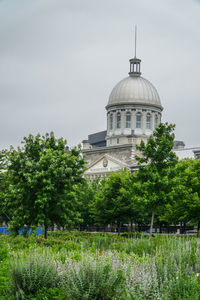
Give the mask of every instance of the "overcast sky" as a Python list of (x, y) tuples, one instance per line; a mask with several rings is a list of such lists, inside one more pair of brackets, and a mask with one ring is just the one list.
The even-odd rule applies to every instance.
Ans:
[(176, 139), (185, 141), (186, 146), (200, 146), (200, 1), (195, 0), (44, 0), (0, 0), (0, 148), (7, 148), (11, 145), (18, 146), (25, 135), (54, 131), (56, 136), (66, 138), (70, 146), (80, 143), (89, 134), (106, 129), (106, 113), (105, 108), (111, 91), (115, 84), (128, 75), (129, 69), (129, 58), (133, 58), (134, 46), (134, 24), (138, 25), (138, 37), (137, 56), (142, 59), (141, 71), (143, 77), (147, 79), (157, 88), (164, 109), (162, 120), (176, 124)]

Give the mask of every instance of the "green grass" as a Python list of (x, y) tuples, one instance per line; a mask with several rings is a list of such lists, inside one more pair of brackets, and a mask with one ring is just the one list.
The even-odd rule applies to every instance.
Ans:
[[(94, 234), (85, 232), (71, 231), (62, 232), (58, 231), (56, 232), (50, 232), (47, 240), (40, 236), (36, 237), (32, 236), (27, 237), (19, 236), (15, 237), (9, 236), (0, 236), (0, 299), (5, 299), (12, 286), (13, 263), (17, 264), (18, 268), (22, 274), (30, 270), (34, 272), (34, 276), (30, 276), (30, 281), (28, 285), (35, 284), (34, 292), (27, 292), (26, 299), (70, 299), (72, 287), (76, 290), (78, 296), (80, 291), (85, 290), (85, 299), (91, 299), (92, 291), (97, 290), (98, 284), (98, 278), (104, 278), (101, 272), (94, 273), (95, 267), (97, 263), (101, 266), (108, 266), (110, 279), (119, 271), (124, 281), (123, 286), (113, 284), (113, 288), (112, 295), (115, 295), (115, 289), (120, 288), (117, 293), (118, 296), (109, 297), (104, 295), (104, 299), (159, 299), (163, 300), (168, 299), (176, 300), (183, 299), (200, 299), (200, 238), (189, 236), (175, 236), (157, 235), (149, 241), (148, 235), (136, 234), (122, 234), (118, 236), (114, 234), (98, 233)], [(39, 285), (36, 281), (33, 283), (31, 278), (38, 278), (36, 273), (41, 276), (40, 265), (32, 269), (27, 264), (31, 257), (39, 259), (45, 256), (49, 259), (49, 263), (55, 264), (57, 272), (61, 279), (59, 286), (54, 287), (50, 285)], [(92, 286), (88, 291), (93, 273), (97, 276)], [(10, 294), (10, 295), (8, 299), (18, 299)], [(72, 273), (71, 278), (66, 276)], [(77, 295), (72, 297), (79, 299)], [(88, 261), (89, 265), (84, 263)], [(71, 283), (67, 285), (66, 282)]]

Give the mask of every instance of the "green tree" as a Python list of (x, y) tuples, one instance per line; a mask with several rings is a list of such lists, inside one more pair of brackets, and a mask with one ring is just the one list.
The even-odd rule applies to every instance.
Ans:
[(179, 161), (176, 167), (176, 186), (173, 192), (173, 201), (167, 204), (165, 211), (164, 219), (175, 223), (182, 222), (186, 223), (190, 222), (198, 224), (198, 232), (200, 225), (200, 160), (198, 159), (195, 160), (191, 159), (186, 159)]
[(93, 215), (91, 212), (91, 208), (95, 200), (95, 196), (98, 188), (99, 181), (98, 179), (94, 180), (92, 180), (88, 178), (84, 178), (82, 182), (78, 185), (77, 186), (77, 194), (78, 210), (80, 214), (80, 218), (78, 223), (75, 225), (80, 225), (84, 227), (94, 225), (94, 220)]
[(138, 217), (140, 211), (140, 206), (139, 199), (134, 191), (136, 184), (133, 179), (133, 175), (127, 170), (123, 170), (119, 172), (111, 173), (108, 178), (104, 178), (99, 184), (99, 188), (96, 195), (96, 200), (94, 204), (93, 211), (94, 217), (97, 223), (105, 226), (109, 224), (117, 224), (118, 230), (120, 234), (121, 224), (135, 221)]
[(70, 226), (79, 219), (79, 214), (77, 210), (77, 186), (82, 180), (82, 175), (84, 171), (84, 161), (82, 157), (80, 148), (74, 148), (70, 150), (66, 147), (66, 141), (62, 138), (56, 139), (52, 132), (44, 136), (36, 135), (37, 136), (30, 135), (24, 138), (22, 148), (18, 147), (16, 151), (12, 146), (9, 153), (8, 173), (11, 181), (11, 191), (12, 197), (7, 209), (12, 210), (12, 215), (11, 228), (16, 232), (26, 224), (27, 229), (31, 226), (44, 226), (44, 235), (47, 239), (47, 228), (55, 224), (59, 226)]
[(9, 218), (9, 213), (6, 208), (7, 196), (8, 198), (9, 192), (9, 184), (10, 186), (9, 178), (7, 170), (7, 164), (8, 166), (7, 158), (7, 154), (8, 154), (7, 150), (3, 150), (1, 151), (0, 152), (0, 223), (6, 222), (7, 223), (9, 221), (10, 217)]
[(174, 152), (172, 151), (174, 143), (174, 132), (175, 125), (170, 124), (166, 123), (160, 123), (153, 133), (149, 138), (146, 144), (142, 141), (140, 145), (136, 147), (140, 152), (140, 156), (136, 157), (139, 167), (138, 174), (138, 178), (140, 178), (143, 189), (142, 197), (147, 201), (148, 205), (151, 210), (151, 215), (150, 236), (152, 236), (152, 232), (155, 212), (158, 208), (166, 203), (169, 199), (170, 194), (174, 184), (173, 180), (175, 172), (175, 166), (178, 160)]

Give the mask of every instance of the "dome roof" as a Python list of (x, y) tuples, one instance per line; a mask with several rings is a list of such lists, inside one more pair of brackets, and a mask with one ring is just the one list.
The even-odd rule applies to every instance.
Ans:
[(156, 89), (149, 81), (144, 78), (140, 76), (129, 76), (119, 82), (113, 89), (110, 95), (107, 107), (109, 107), (113, 105), (126, 104), (143, 104), (156, 106), (162, 109), (160, 98)]

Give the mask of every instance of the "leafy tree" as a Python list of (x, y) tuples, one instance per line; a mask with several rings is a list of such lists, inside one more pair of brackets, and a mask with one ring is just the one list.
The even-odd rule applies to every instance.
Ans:
[(180, 161), (179, 161), (176, 167), (176, 186), (173, 193), (173, 201), (167, 204), (166, 206), (164, 218), (170, 220), (175, 223), (182, 222), (186, 223), (189, 222), (198, 223), (198, 231), (200, 226), (200, 160), (185, 159)]
[(95, 200), (95, 196), (97, 192), (99, 183), (99, 179), (95, 180), (91, 180), (87, 178), (78, 186), (78, 191), (77, 191), (79, 207), (80, 215), (80, 224), (85, 227), (90, 225), (94, 225), (94, 219), (91, 209)]
[(6, 222), (7, 223), (9, 221), (10, 217), (9, 218), (9, 213), (6, 209), (6, 200), (9, 194), (9, 178), (7, 170), (7, 163), (8, 165), (7, 158), (7, 150), (4, 150), (0, 151), (0, 223)]
[(147, 201), (148, 205), (151, 210), (151, 217), (150, 236), (152, 236), (152, 232), (155, 213), (157, 209), (168, 201), (171, 190), (173, 186), (173, 182), (172, 178), (174, 178), (175, 166), (177, 162), (177, 158), (174, 152), (172, 151), (174, 143), (174, 132), (175, 125), (170, 124), (166, 123), (160, 123), (153, 133), (149, 138), (146, 144), (142, 141), (140, 145), (136, 147), (140, 152), (140, 156), (137, 156), (136, 159), (139, 165), (138, 176), (140, 178), (143, 189), (142, 197)]
[(127, 222), (125, 223), (136, 221), (140, 210), (139, 206), (139, 202), (137, 197), (134, 191), (136, 183), (134, 183), (133, 177), (131, 173), (127, 170), (123, 170), (119, 172), (111, 173), (109, 177), (102, 180), (99, 185), (99, 188), (96, 195), (96, 200), (94, 204), (93, 211), (94, 217), (97, 223), (105, 225), (117, 223), (118, 233), (120, 233), (121, 223)]
[(44, 237), (47, 238), (47, 228), (55, 223), (59, 226), (70, 226), (79, 219), (79, 214), (77, 210), (77, 186), (82, 180), (82, 175), (84, 171), (84, 161), (82, 157), (80, 148), (74, 148), (70, 150), (66, 147), (66, 141), (62, 138), (56, 139), (52, 132), (44, 136), (36, 135), (37, 136), (30, 135), (24, 138), (22, 148), (18, 147), (16, 151), (12, 146), (9, 153), (8, 173), (10, 177), (12, 198), (7, 208), (12, 210), (12, 216), (11, 227), (15, 232), (26, 224), (27, 229), (31, 226), (35, 226), (44, 225)]

